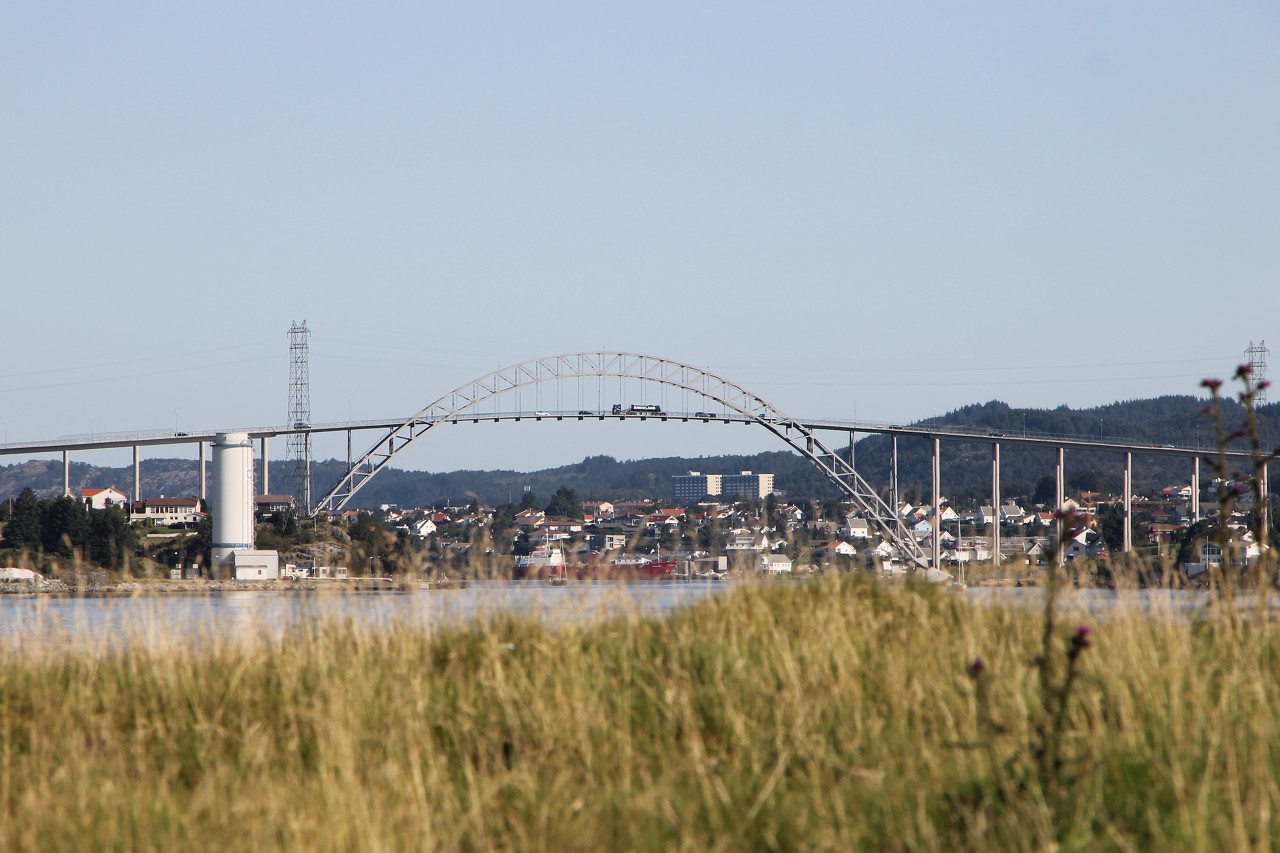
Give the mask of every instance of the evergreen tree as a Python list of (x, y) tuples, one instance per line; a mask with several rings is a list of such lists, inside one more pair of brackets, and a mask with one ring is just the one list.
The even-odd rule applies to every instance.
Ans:
[(5, 529), (5, 540), (11, 546), (17, 548), (34, 549), (40, 547), (41, 531), (44, 510), (42, 503), (34, 489), (29, 487), (22, 490), (13, 506), (12, 515)]
[(83, 545), (87, 528), (86, 507), (75, 498), (65, 495), (58, 498), (48, 505), (43, 514), (40, 536), (41, 543), (46, 553), (61, 557), (71, 557), (75, 549)]
[(87, 560), (110, 569), (119, 569), (123, 567), (128, 554), (135, 549), (137, 541), (136, 532), (129, 522), (127, 514), (123, 508), (114, 506), (99, 510), (89, 510), (88, 515), (87, 531), (85, 542)]
[(582, 519), (583, 515), (580, 497), (576, 491), (561, 484), (553, 495), (550, 502), (545, 508), (545, 512), (548, 517)]

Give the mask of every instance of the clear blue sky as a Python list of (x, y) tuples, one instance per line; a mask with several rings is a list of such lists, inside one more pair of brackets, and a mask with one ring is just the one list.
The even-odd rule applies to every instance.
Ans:
[[(989, 398), (1037, 408), (1196, 391), (1200, 377), (1230, 374), (1250, 340), (1269, 339), (1279, 363), (1280, 243), (1280, 6), (1272, 2), (1147, 4), (649, 3), (516, 4), (156, 3), (10, 3), (0, 26), (0, 278), (3, 296), (2, 441), (80, 433), (281, 423), (286, 419), (289, 323), (309, 321), (314, 421), (408, 415), (444, 392), (501, 365), (556, 352), (602, 348), (651, 352), (709, 367), (798, 415), (909, 421)], [(623, 458), (775, 448), (762, 431), (536, 425), (458, 431), (405, 459), (407, 468), (544, 467), (603, 452)], [(320, 445), (320, 456), (345, 454), (345, 445)]]

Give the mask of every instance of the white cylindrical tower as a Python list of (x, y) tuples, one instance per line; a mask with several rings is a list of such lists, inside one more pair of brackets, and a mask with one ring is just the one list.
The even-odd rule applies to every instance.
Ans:
[(247, 433), (234, 432), (217, 435), (213, 444), (213, 472), (211, 496), (212, 528), (212, 568), (216, 572), (230, 565), (232, 552), (239, 550), (252, 550), (254, 546), (254, 496), (253, 443)]

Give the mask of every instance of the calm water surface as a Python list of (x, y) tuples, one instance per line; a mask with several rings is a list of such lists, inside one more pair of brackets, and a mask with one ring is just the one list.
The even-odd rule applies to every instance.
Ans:
[(553, 626), (625, 614), (658, 615), (692, 604), (731, 586), (720, 582), (656, 582), (639, 584), (587, 583), (551, 586), (538, 582), (478, 581), (463, 589), (410, 592), (375, 592), (257, 591), (139, 597), (76, 597), (49, 595), (0, 595), (0, 649), (111, 648), (126, 644), (160, 645), (178, 643), (197, 645), (214, 637), (278, 635), (290, 627), (326, 618), (348, 618), (364, 628), (401, 624), (426, 627), (446, 627), (501, 613), (534, 614)]
[[(291, 627), (326, 618), (346, 618), (369, 629), (398, 624), (429, 628), (448, 627), (502, 613), (532, 614), (555, 626), (620, 615), (663, 615), (733, 587), (729, 582), (576, 583), (556, 588), (539, 582), (479, 581), (464, 589), (414, 592), (320, 592), (256, 591), (126, 598), (83, 598), (42, 595), (0, 595), (0, 651), (84, 648), (105, 650), (126, 645), (199, 645), (215, 638), (263, 635), (278, 636)], [(1210, 593), (1145, 589), (1121, 594), (1100, 589), (1064, 592), (1063, 607), (1095, 618), (1130, 610), (1188, 618), (1212, 606)], [(976, 603), (1036, 607), (1043, 603), (1043, 589), (975, 588), (962, 593)]]

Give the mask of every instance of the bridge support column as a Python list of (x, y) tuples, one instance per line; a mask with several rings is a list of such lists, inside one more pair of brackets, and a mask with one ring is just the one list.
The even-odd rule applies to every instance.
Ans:
[(1259, 473), (1262, 504), (1261, 508), (1262, 530), (1267, 531), (1269, 523), (1269, 508), (1270, 500), (1268, 463), (1264, 462), (1261, 467)]
[(207, 460), (207, 443), (202, 440), (199, 444), (199, 496), (201, 500), (207, 500), (207, 478), (206, 474)]
[(931, 496), (934, 515), (931, 534), (932, 538), (932, 566), (940, 569), (941, 544), (940, 535), (941, 531), (940, 456), (940, 439), (935, 436), (932, 440), (932, 489)]
[(891, 437), (891, 456), (890, 487), (891, 505), (895, 518), (898, 519), (898, 514), (900, 505), (898, 491), (898, 435), (894, 433)]
[(63, 496), (69, 496), (70, 492), (69, 483), (69, 451), (64, 449), (62, 452), (63, 472)]
[(352, 467), (352, 430), (347, 430), (347, 470), (350, 471)]
[(850, 467), (856, 471), (856, 432), (850, 430), (849, 437), (849, 451)]
[(260, 440), (260, 454), (262, 462), (261, 482), (262, 494), (265, 495), (270, 494), (269, 483), (269, 461), (268, 456), (269, 438), (263, 435)]
[[(1059, 511), (1063, 508), (1065, 500), (1064, 464), (1065, 450), (1060, 446), (1057, 450), (1057, 459), (1055, 468), (1056, 478), (1056, 507)], [(1055, 534), (1058, 540), (1056, 548), (1056, 561), (1059, 567), (1065, 564), (1065, 544), (1064, 540), (1065, 520), (1060, 517), (1055, 526)]]
[(1199, 466), (1200, 460), (1198, 456), (1193, 459), (1193, 467), (1191, 483), (1192, 492), (1191, 503), (1191, 519), (1193, 524), (1200, 520), (1200, 470)]
[(1000, 461), (1001, 449), (999, 441), (992, 444), (992, 508), (993, 512), (992, 525), (992, 562), (997, 566), (1000, 562), (1000, 509), (1001, 505), (1000, 484)]
[(135, 503), (142, 500), (140, 488), (140, 447), (135, 444), (132, 448), (134, 478), (133, 499)]
[(1131, 553), (1133, 544), (1132, 539), (1132, 451), (1125, 453), (1124, 489), (1123, 510), (1123, 552), (1127, 554)]

